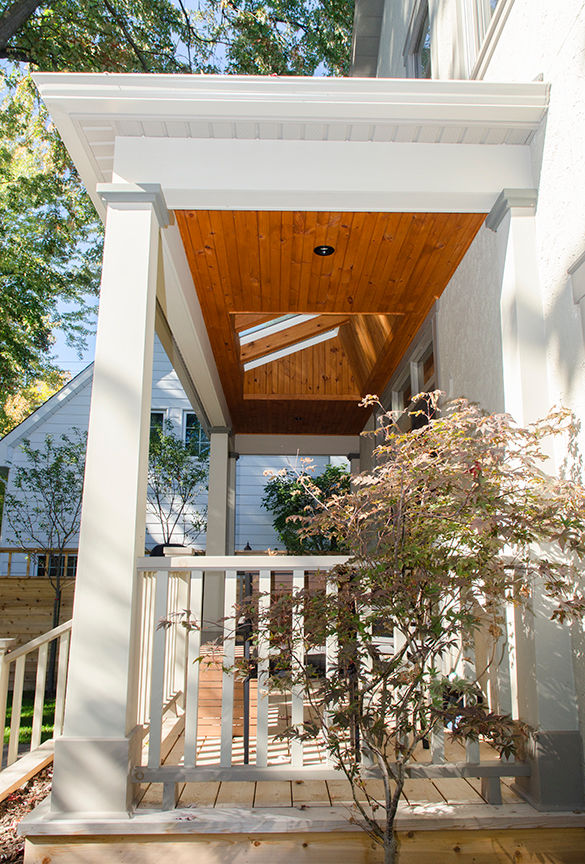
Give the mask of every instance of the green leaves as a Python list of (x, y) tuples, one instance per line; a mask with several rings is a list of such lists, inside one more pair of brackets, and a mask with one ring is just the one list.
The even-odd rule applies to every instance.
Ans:
[(290, 468), (272, 477), (266, 485), (262, 503), (263, 507), (274, 514), (273, 525), (288, 552), (294, 554), (307, 554), (311, 552), (326, 552), (339, 551), (338, 536), (334, 530), (304, 536), (299, 518), (308, 519), (321, 509), (322, 503), (334, 495), (349, 492), (349, 476), (348, 472), (336, 466), (328, 465), (321, 475), (314, 476), (306, 470), (297, 473)]
[(62, 144), (43, 107), (39, 102), (31, 78), (14, 75), (1, 78), (7, 93), (0, 119), (0, 425), (4, 425), (6, 400), (34, 380), (43, 379), (53, 367), (50, 351), (55, 328), (64, 328), (73, 344), (83, 346), (93, 305), (86, 298), (97, 295), (101, 254), (101, 228), (92, 205), (68, 159)]
[(171, 424), (167, 422), (162, 430), (155, 429), (151, 433), (149, 452), (147, 508), (156, 518), (159, 524), (164, 544), (195, 540), (206, 527), (206, 519), (201, 507), (196, 508), (196, 498), (206, 487), (208, 468), (208, 459), (194, 456), (192, 447), (184, 442), (173, 433)]

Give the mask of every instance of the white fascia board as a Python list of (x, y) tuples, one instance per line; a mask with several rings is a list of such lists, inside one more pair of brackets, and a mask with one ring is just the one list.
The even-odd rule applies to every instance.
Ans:
[(296, 454), (303, 456), (330, 456), (339, 455), (346, 456), (351, 453), (359, 451), (360, 436), (336, 435), (272, 435), (250, 434), (236, 434), (233, 438), (233, 450), (240, 455), (285, 455), (294, 460)]
[(521, 146), (319, 141), (282, 141), (139, 138), (117, 138), (115, 166), (115, 182), (160, 182), (169, 209), (290, 210), (347, 210), (393, 212), (489, 212), (503, 188), (534, 188), (535, 182), (529, 146)]
[(211, 427), (229, 427), (232, 423), (197, 294), (193, 285), (193, 281), (178, 227), (175, 223), (160, 232), (162, 237), (165, 296), (159, 300), (178, 349), (190, 375), (199, 400)]
[(65, 106), (68, 112), (98, 115), (102, 114), (166, 118), (194, 117), (243, 119), (247, 118), (329, 122), (335, 120), (354, 120), (408, 122), (488, 123), (501, 121), (538, 123), (542, 120), (548, 99), (548, 85), (541, 82), (509, 83), (407, 79), (336, 78), (197, 75), (137, 75), (38, 73), (33, 77), (51, 113), (56, 105)]
[(93, 376), (93, 363), (91, 363), (67, 383), (0, 440), (0, 466), (7, 465), (10, 459), (10, 453), (18, 443), (30, 435), (57, 410), (61, 407), (74, 395), (91, 381)]
[(323, 332), (278, 350), (272, 352), (263, 356), (243, 364), (244, 371), (248, 371), (298, 352), (302, 350), (332, 339), (338, 335), (339, 331), (339, 327)]

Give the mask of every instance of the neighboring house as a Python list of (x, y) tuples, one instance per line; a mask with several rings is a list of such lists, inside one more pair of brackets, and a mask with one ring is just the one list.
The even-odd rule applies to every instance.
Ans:
[[(58, 440), (61, 435), (76, 429), (87, 432), (93, 375), (92, 363), (68, 383), (0, 441), (0, 467), (13, 468), (27, 461), (18, 445), (25, 439), (40, 447), (48, 434)], [(243, 456), (236, 461), (235, 545), (239, 550), (247, 546), (262, 551), (271, 548), (279, 548), (279, 539), (272, 527), (272, 517), (261, 505), (264, 487), (268, 479), (263, 472), (274, 471), (295, 464), (295, 454), (288, 456)], [(174, 434), (182, 438), (198, 441), (197, 448), (202, 455), (208, 452), (209, 443), (159, 340), (155, 337), (151, 405), (151, 427), (159, 427), (170, 422)], [(42, 575), (44, 559), (32, 560), (24, 553), (20, 554), (5, 511), (3, 515), (0, 539), (0, 580), (9, 574), (13, 578)], [(160, 542), (160, 527), (153, 515), (147, 512), (145, 547), (147, 551)], [(315, 457), (314, 464), (317, 472), (330, 460), (326, 457)], [(75, 573), (75, 555), (68, 555), (68, 573)], [(195, 540), (195, 547), (205, 550), (205, 532)], [(207, 504), (207, 495), (205, 491), (198, 500), (198, 506), (204, 511)], [(78, 536), (69, 544), (71, 549), (77, 549)], [(13, 492), (9, 474), (7, 488), (9, 494)], [(183, 537), (176, 537), (177, 542), (181, 542)], [(2, 632), (3, 637), (13, 633)]]
[[(299, 588), (315, 561), (233, 557), (236, 472), (231, 453), (262, 459), (270, 454), (351, 455), (352, 468), (371, 466), (371, 448), (358, 436), (376, 420), (356, 402), (370, 392), (400, 411), (422, 387), (433, 385), (529, 423), (559, 400), (573, 408), (582, 424), (580, 447), (585, 450), (585, 184), (583, 86), (584, 0), (539, 0), (356, 0), (354, 75), (347, 79), (193, 76), (37, 75), (39, 90), (106, 225), (103, 279), (76, 600), (64, 735), (57, 741), (52, 809), (29, 820), (28, 853), (61, 861), (84, 838), (107, 860), (124, 860), (124, 845), (138, 849), (132, 834), (149, 834), (180, 850), (192, 839), (205, 859), (230, 854), (235, 842), (249, 854), (251, 834), (262, 848), (271, 832), (279, 861), (318, 861), (324, 850), (306, 832), (326, 832), (338, 857), (350, 836), (308, 812), (254, 813), (249, 802), (211, 816), (189, 810), (179, 826), (173, 809), (183, 781), (266, 778), (266, 729), (259, 686), (258, 745), (252, 766), (233, 765), (233, 676), (223, 672), (222, 741), (212, 768), (198, 766), (193, 718), (198, 685), (188, 667), (177, 667), (187, 703), (185, 737), (165, 767), (159, 745), (165, 694), (165, 637), (153, 631), (155, 662), (149, 667), (149, 624), (172, 611), (166, 584), (189, 572), (190, 601), (228, 635), (238, 572), (253, 570), (268, 588), (272, 574), (291, 570)], [(582, 829), (584, 808), (585, 648), (583, 633), (554, 623), (538, 591), (529, 624), (510, 607), (501, 671), (505, 708), (534, 728), (520, 783), (527, 799), (540, 811), (565, 811), (554, 824), (541, 812), (524, 822), (513, 807), (490, 812), (486, 830), (501, 826), (492, 845), (468, 853), (505, 862), (516, 856), (515, 828), (551, 825), (531, 847), (546, 856), (567, 827)], [(210, 441), (207, 559), (159, 561), (156, 574), (136, 553), (144, 533), (139, 496), (147, 457), (143, 421), (155, 328)], [(477, 821), (440, 805), (443, 826), (459, 832), (444, 839), (445, 858), (470, 847)], [(164, 785), (162, 814), (126, 812), (138, 782)], [(317, 778), (299, 746), (288, 763), (274, 766), (279, 781)], [(151, 723), (148, 765), (143, 762), (136, 736), (147, 716)], [(147, 620), (139, 599), (155, 581), (157, 612)], [(145, 674), (153, 688), (149, 714), (137, 709)], [(467, 754), (466, 776), (481, 776), (480, 753)], [(158, 844), (142, 843), (138, 854), (145, 861), (160, 855)], [(353, 847), (344, 861), (365, 861), (370, 851)], [(103, 520), (104, 503), (115, 483), (109, 523)], [(303, 709), (293, 693), (292, 721)], [(197, 652), (199, 635), (190, 633), (190, 651)], [(120, 839), (115, 851), (107, 846), (109, 833)], [(88, 676), (88, 657), (100, 675)], [(497, 775), (507, 765), (485, 766)]]

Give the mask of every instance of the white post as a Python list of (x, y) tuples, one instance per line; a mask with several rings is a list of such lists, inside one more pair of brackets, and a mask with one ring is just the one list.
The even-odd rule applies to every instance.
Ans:
[[(229, 458), (229, 430), (224, 428), (212, 428), (210, 436), (210, 453), (208, 487), (208, 504), (206, 546), (206, 555), (224, 555), (228, 554), (229, 498), (229, 481), (230, 477)], [(217, 636), (221, 631), (221, 625), (213, 625), (223, 617), (223, 580), (216, 574), (206, 574), (204, 589), (204, 605), (203, 609), (204, 627), (204, 639)]]
[[(526, 796), (539, 807), (555, 809), (571, 809), (584, 805), (582, 755), (569, 628), (550, 619), (552, 606), (543, 587), (535, 586), (531, 609), (523, 614), (516, 610), (514, 656), (516, 693), (519, 717), (536, 729), (532, 742), (532, 776), (522, 783)], [(532, 190), (504, 190), (487, 221), (488, 227), (498, 231), (503, 278), (501, 300), (502, 345), (505, 409), (521, 424), (530, 423), (545, 413), (549, 405), (545, 326), (536, 254), (534, 210), (536, 201)]]
[(146, 483), (156, 291), (158, 269), (159, 225), (168, 224), (168, 215), (159, 187), (112, 186), (97, 189), (108, 204), (102, 280), (89, 427), (66, 712), (63, 737), (56, 742), (52, 805), (56, 811), (124, 811), (129, 804), (130, 731), (135, 722), (133, 689), (133, 614), (137, 590), (136, 555), (144, 555)]

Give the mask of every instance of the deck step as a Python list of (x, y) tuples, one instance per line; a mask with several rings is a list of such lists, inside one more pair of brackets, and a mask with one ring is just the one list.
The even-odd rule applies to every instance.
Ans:
[(53, 761), (54, 745), (54, 739), (45, 742), (33, 751), (28, 752), (11, 765), (0, 772), (0, 801), (2, 801), (12, 793), (19, 788)]

